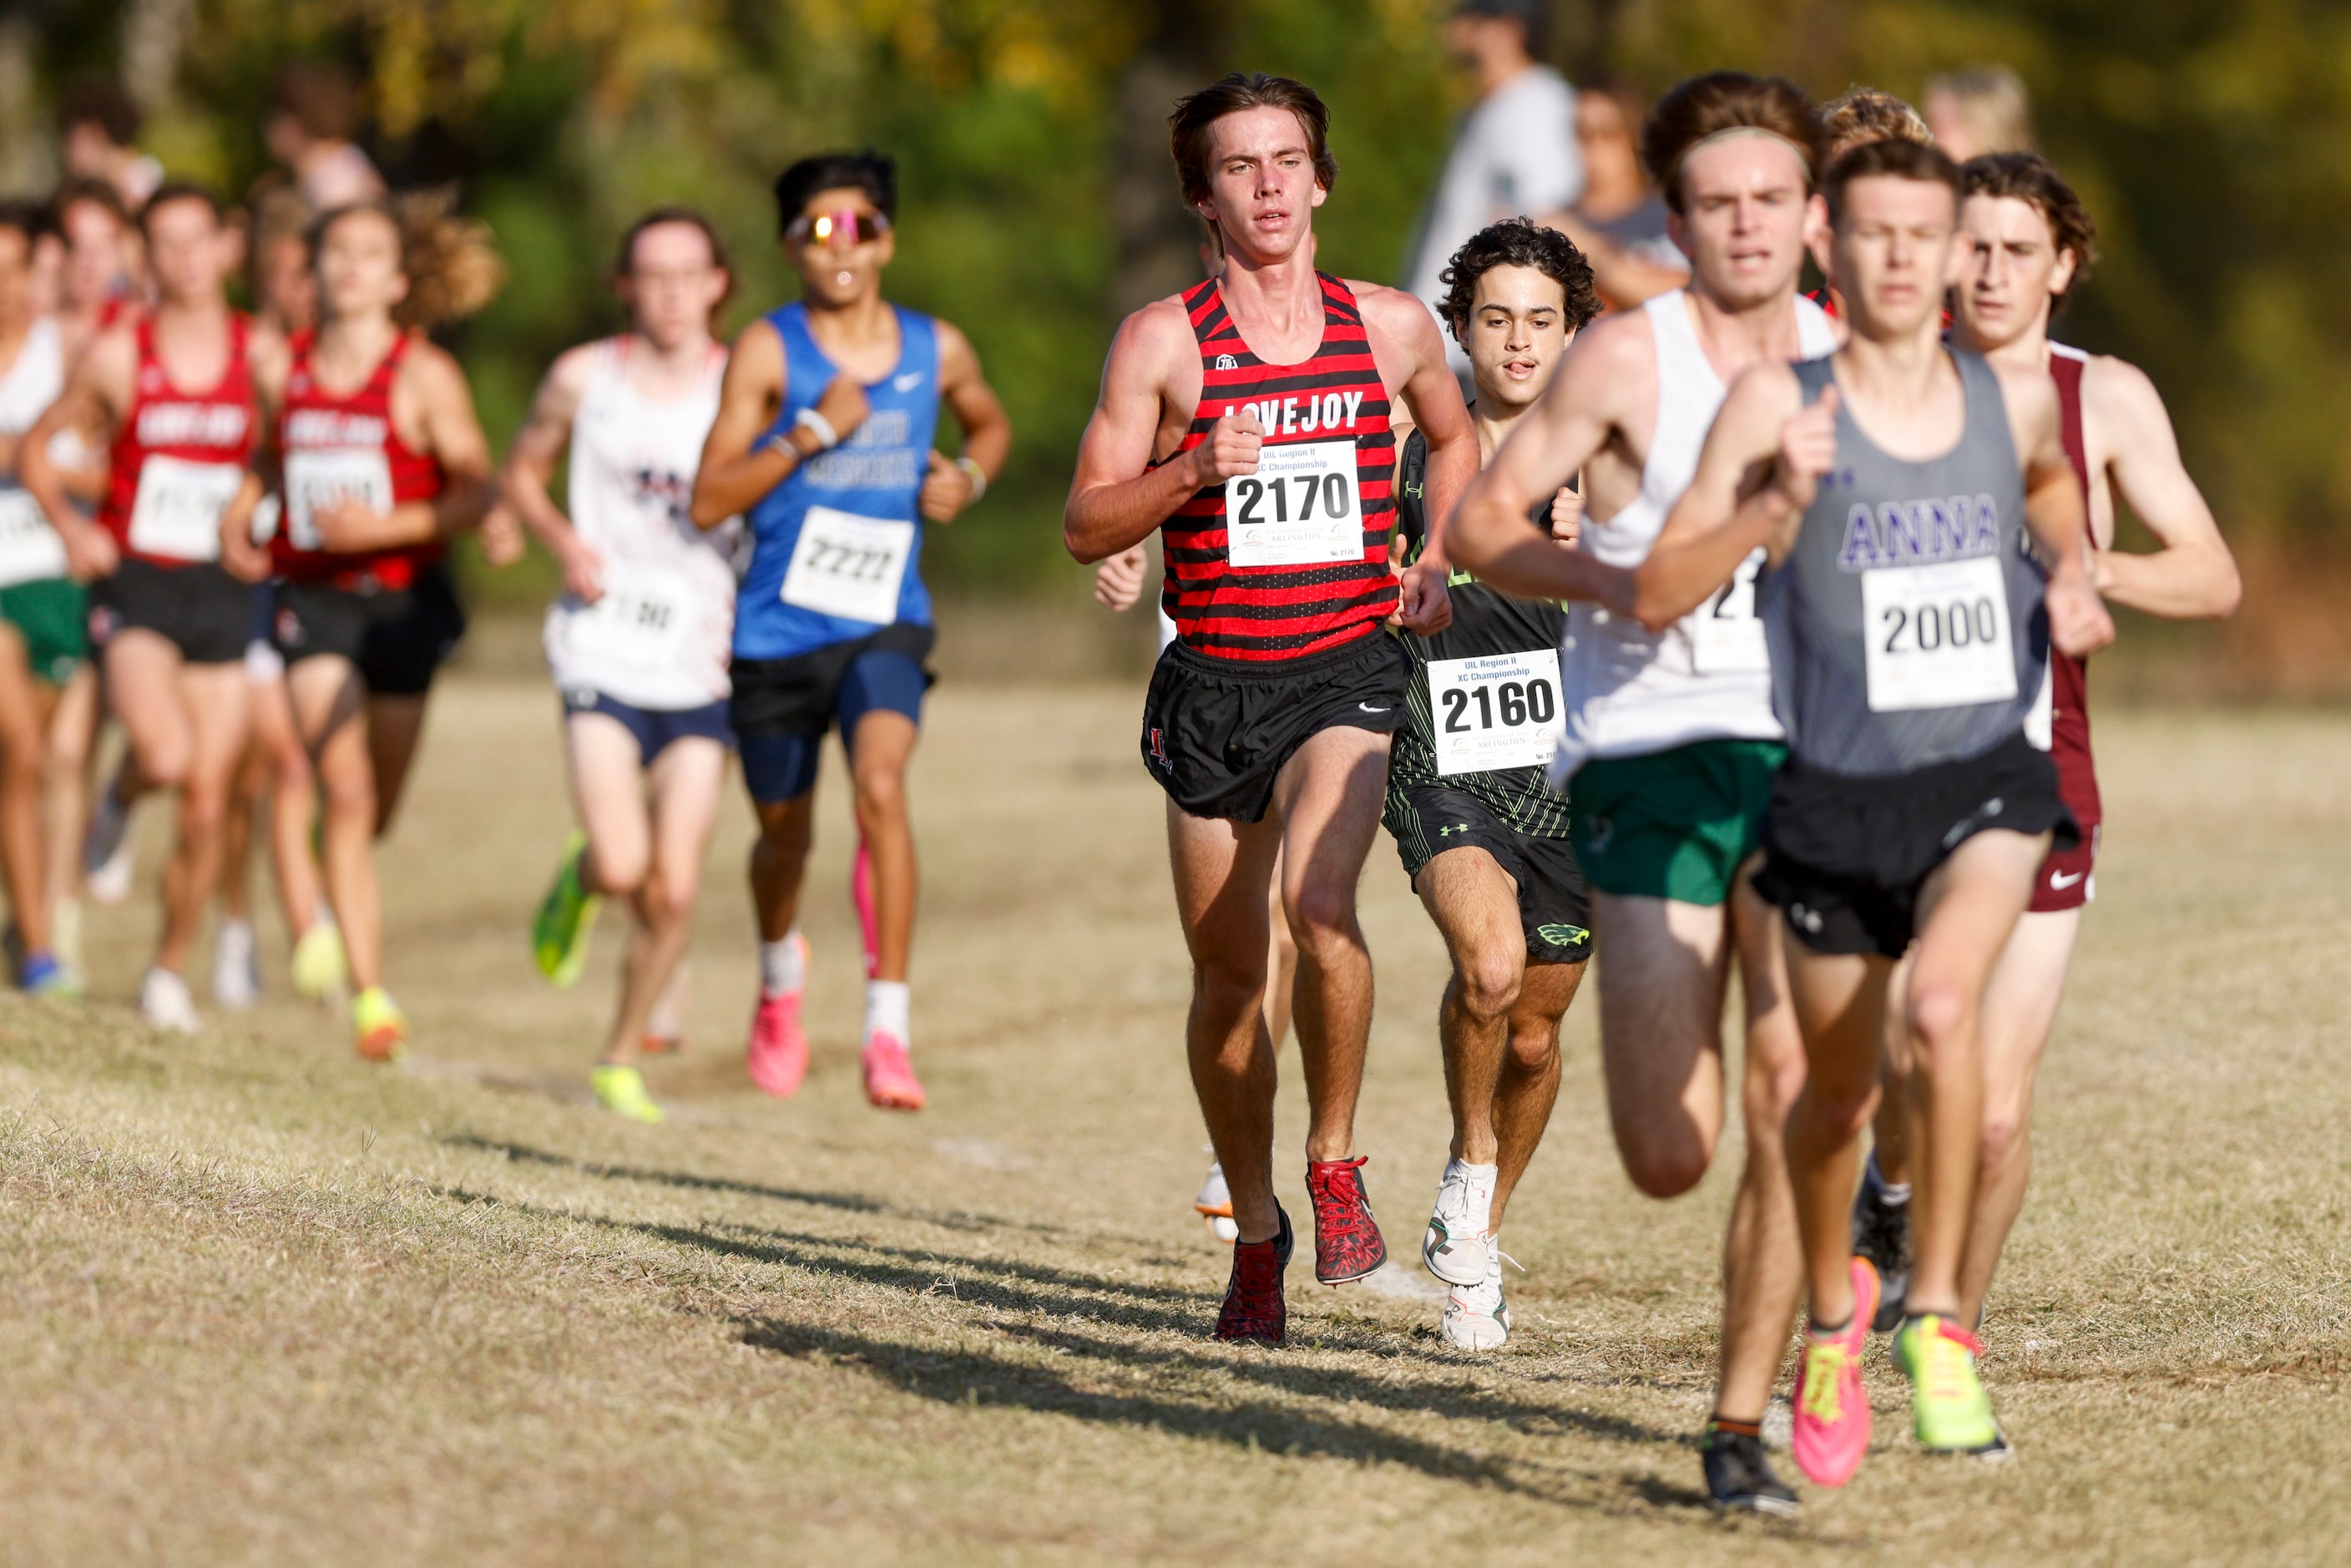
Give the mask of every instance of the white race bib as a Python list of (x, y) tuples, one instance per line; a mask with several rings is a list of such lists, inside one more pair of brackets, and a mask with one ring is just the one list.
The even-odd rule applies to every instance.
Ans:
[(32, 495), (19, 487), (0, 487), (0, 587), (67, 576), (68, 568), (64, 545)]
[(285, 513), (288, 541), (298, 550), (318, 550), (322, 545), (316, 520), (319, 513), (332, 510), (345, 500), (353, 500), (375, 514), (389, 514), (394, 506), (387, 456), (381, 447), (304, 449), (287, 452), (285, 462)]
[(2014, 699), (2017, 686), (2004, 577), (2000, 559), (1988, 556), (1956, 562), (1869, 570), (1862, 578), (1868, 706), (1876, 712), (1959, 707)]
[(1241, 567), (1307, 565), (1361, 559), (1364, 555), (1355, 444), (1352, 439), (1262, 446), (1256, 474), (1227, 480), (1226, 517), (1228, 561)]
[(885, 625), (896, 620), (902, 582), (914, 546), (916, 526), (914, 522), (872, 518), (820, 507), (810, 507), (804, 517), (779, 596), (785, 603), (844, 619)]
[(241, 488), (246, 470), (237, 464), (196, 462), (150, 454), (142, 462), (128, 536), (130, 548), (141, 555), (191, 562), (218, 559), (220, 517)]
[(578, 607), (569, 613), (565, 634), (572, 656), (582, 664), (654, 671), (673, 670), (682, 665), (688, 632), (689, 596), (684, 582), (674, 573), (632, 567), (626, 581), (609, 581), (595, 604)]
[(1693, 667), (1701, 675), (1761, 672), (1769, 669), (1768, 641), (1756, 606), (1756, 580), (1766, 559), (1766, 552), (1760, 548), (1740, 563), (1731, 580), (1684, 621), (1692, 641)]
[(1559, 656), (1554, 649), (1430, 662), (1426, 669), (1438, 773), (1445, 776), (1549, 764), (1562, 729)]

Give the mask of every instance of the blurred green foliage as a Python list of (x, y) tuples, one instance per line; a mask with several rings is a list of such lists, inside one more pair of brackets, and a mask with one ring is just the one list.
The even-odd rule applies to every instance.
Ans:
[[(1301, 76), (1331, 100), (1342, 179), (1319, 220), (1323, 266), (1354, 276), (1391, 278), (1466, 90), (1436, 43), (1447, 0), (16, 0), (31, 26), (33, 78), (50, 91), (77, 78), (144, 71), (157, 81), (146, 143), (174, 167), (240, 191), (266, 165), (260, 124), (273, 72), (294, 58), (340, 57), (370, 83), (372, 152), (399, 182), (461, 182), (467, 204), (494, 226), (513, 269), (505, 295), (455, 334), (494, 438), (514, 428), (542, 365), (561, 348), (617, 323), (602, 278), (614, 238), (634, 213), (658, 202), (690, 200), (712, 211), (736, 250), (735, 323), (788, 296), (767, 183), (792, 158), (830, 146), (875, 144), (899, 156), (904, 205), (893, 295), (957, 321), (976, 341), (1019, 433), (1013, 467), (986, 507), (931, 546), (935, 573), (948, 586), (1006, 590), (1060, 570), (1058, 507), (1107, 340), (1120, 257), (1112, 204), (1122, 177), (1175, 202), (1172, 173), (1119, 138), (1119, 84), (1141, 50)], [(2189, 453), (2228, 527), (2307, 536), (2326, 529), (2351, 502), (2340, 376), (2351, 329), (2351, 8), (2311, 0), (1581, 0), (1559, 5), (1555, 53), (1571, 72), (1607, 64), (1657, 86), (1724, 64), (1785, 72), (1824, 96), (1857, 80), (1915, 95), (1932, 71), (1991, 59), (2012, 63), (2032, 86), (2043, 142), (2093, 204), (2106, 259), (2063, 332), (2146, 365), (2172, 402)]]

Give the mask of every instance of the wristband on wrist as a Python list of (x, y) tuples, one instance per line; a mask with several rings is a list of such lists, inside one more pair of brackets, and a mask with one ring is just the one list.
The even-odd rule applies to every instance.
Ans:
[(839, 433), (830, 421), (813, 407), (801, 409), (795, 417), (795, 426), (807, 428), (820, 442), (820, 450), (829, 450), (838, 445), (841, 439)]
[(967, 504), (976, 504), (984, 497), (987, 488), (987, 478), (986, 473), (976, 460), (967, 455), (955, 458), (954, 465), (967, 476), (971, 485), (971, 494)]
[(798, 428), (797, 424), (791, 431), (779, 432), (768, 437), (761, 444), (761, 450), (778, 453), (788, 455), (796, 465), (806, 460), (807, 455), (791, 438)]

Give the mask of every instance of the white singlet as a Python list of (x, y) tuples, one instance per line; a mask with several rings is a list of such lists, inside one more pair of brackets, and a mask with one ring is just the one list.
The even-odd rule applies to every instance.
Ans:
[(714, 345), (705, 376), (693, 394), (670, 402), (654, 402), (630, 382), (627, 365), (635, 340), (623, 336), (594, 344), (590, 374), (573, 421), (569, 458), (569, 515), (575, 531), (602, 558), (604, 596), (591, 607), (568, 593), (549, 608), (543, 642), (557, 686), (567, 692), (591, 690), (633, 706), (673, 712), (726, 699), (737, 576), (733, 562), (742, 531), (739, 518), (704, 531), (693, 524), (687, 510), (703, 445), (716, 413), (726, 351)]
[[(1768, 664), (1753, 597), (1757, 559), (1751, 557), (1730, 584), (1662, 633), (1585, 601), (1572, 602), (1560, 652), (1566, 717), (1552, 777), (1561, 783), (1592, 758), (1646, 755), (1708, 738), (1781, 739), (1784, 733), (1773, 712)], [(1603, 524), (1585, 521), (1579, 546), (1608, 564), (1630, 570), (1646, 559), (1672, 507), (1695, 476), (1704, 441), (1729, 391), (1704, 352), (1685, 290), (1676, 288), (1645, 304), (1656, 343), (1658, 404), (1639, 493)], [(1802, 359), (1833, 353), (1836, 340), (1829, 317), (1816, 303), (1800, 296), (1794, 299)]]
[[(53, 318), (37, 319), (6, 371), (0, 375), (0, 434), (17, 435), (29, 429), (61, 394), (65, 380), (61, 334)], [(32, 496), (11, 476), (0, 476), (0, 587), (67, 575), (64, 546)], [(57, 452), (61, 444), (53, 442), (51, 451)]]

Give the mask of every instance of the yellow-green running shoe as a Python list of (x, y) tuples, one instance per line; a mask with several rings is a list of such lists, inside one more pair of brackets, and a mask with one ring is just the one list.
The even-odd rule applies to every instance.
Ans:
[(296, 941), (290, 962), (290, 977), (297, 991), (313, 1000), (324, 998), (348, 983), (347, 957), (339, 929), (330, 920), (318, 919)]
[(408, 1025), (404, 1016), (382, 987), (371, 987), (360, 992), (352, 1002), (351, 1012), (358, 1052), (362, 1058), (373, 1061), (392, 1061), (403, 1051), (408, 1036)]
[(1920, 1445), (1932, 1452), (1980, 1454), (2002, 1442), (1975, 1365), (1982, 1343), (1955, 1323), (1934, 1313), (1907, 1318), (1894, 1336), (1893, 1355), (1898, 1366), (1913, 1381), (1915, 1429)]
[(590, 1080), (597, 1100), (607, 1109), (628, 1118), (649, 1124), (659, 1124), (664, 1118), (664, 1113), (649, 1095), (639, 1070), (635, 1066), (604, 1063), (594, 1068)]
[(585, 966), (590, 937), (601, 899), (585, 890), (579, 873), (589, 838), (584, 831), (575, 830), (568, 839), (559, 868), (537, 913), (533, 926), (533, 947), (538, 967), (557, 988), (567, 988), (576, 983)]

